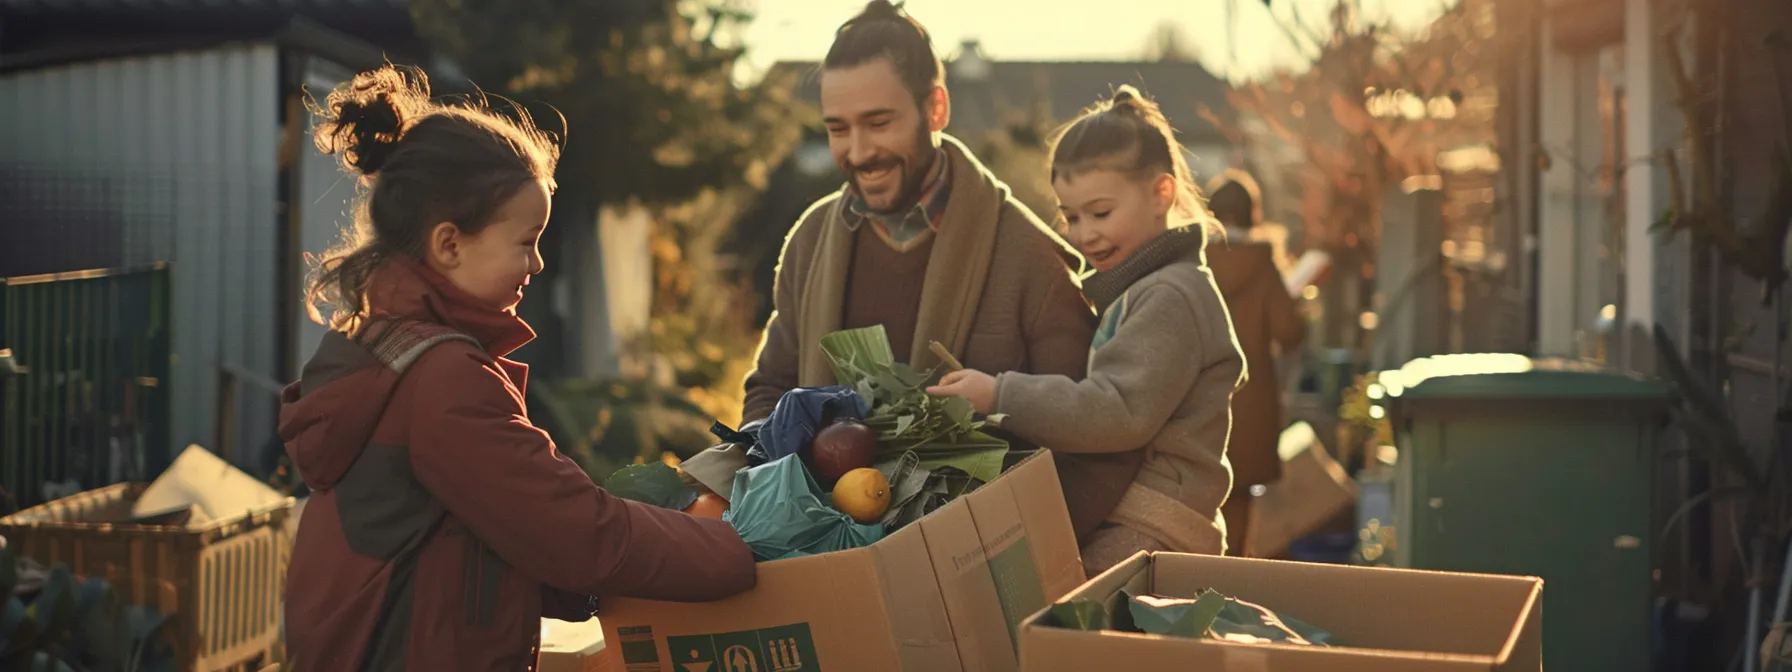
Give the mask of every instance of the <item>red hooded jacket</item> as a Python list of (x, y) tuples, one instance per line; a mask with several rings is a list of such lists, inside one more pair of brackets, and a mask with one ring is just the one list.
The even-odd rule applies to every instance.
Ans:
[(527, 366), (502, 358), (535, 336), (512, 312), (485, 309), (438, 274), (413, 261), (394, 261), (378, 272), (368, 298), (372, 321), (357, 336), (331, 332), (282, 399), (280, 433), (300, 475), (313, 491), (294, 542), (285, 598), (285, 632), (294, 669), (310, 672), (462, 670), (511, 672), (535, 668), (542, 616), (582, 621), (593, 614), (596, 596), (614, 595), (678, 601), (712, 601), (750, 589), (756, 578), (751, 552), (729, 524), (615, 498), (601, 489), (528, 420), (524, 399)]

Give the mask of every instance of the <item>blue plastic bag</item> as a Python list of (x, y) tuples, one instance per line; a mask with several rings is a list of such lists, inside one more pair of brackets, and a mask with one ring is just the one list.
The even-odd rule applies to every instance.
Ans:
[(773, 410), (756, 432), (757, 444), (747, 450), (750, 463), (757, 465), (772, 462), (801, 451), (825, 424), (843, 418), (862, 420), (870, 413), (870, 403), (847, 385), (813, 388), (796, 388), (785, 393)]
[(724, 513), (724, 520), (732, 524), (760, 561), (797, 557), (866, 546), (882, 538), (884, 533), (882, 524), (860, 524), (846, 514), (833, 508), (798, 457), (786, 456), (763, 465), (742, 470), (735, 475), (730, 508)]

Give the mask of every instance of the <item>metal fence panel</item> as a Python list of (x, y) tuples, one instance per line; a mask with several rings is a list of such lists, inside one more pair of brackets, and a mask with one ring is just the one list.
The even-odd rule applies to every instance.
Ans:
[(171, 456), (168, 449), (169, 285), (169, 268), (159, 262), (146, 268), (102, 270), (7, 278), (0, 285), (0, 349), (8, 350), (21, 372), (0, 379), (0, 489), (0, 512), (22, 508), (112, 483), (149, 478), (166, 467)]

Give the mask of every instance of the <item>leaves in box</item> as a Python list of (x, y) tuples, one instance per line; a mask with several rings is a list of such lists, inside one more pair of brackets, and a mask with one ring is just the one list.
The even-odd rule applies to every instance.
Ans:
[(1097, 631), (1110, 629), (1110, 619), (1105, 605), (1098, 601), (1082, 599), (1054, 604), (1050, 609), (1050, 617), (1057, 627), (1086, 631)]
[(697, 498), (697, 493), (685, 485), (675, 469), (661, 462), (627, 466), (614, 473), (604, 481), (603, 488), (615, 496), (667, 509), (682, 510), (691, 505)]

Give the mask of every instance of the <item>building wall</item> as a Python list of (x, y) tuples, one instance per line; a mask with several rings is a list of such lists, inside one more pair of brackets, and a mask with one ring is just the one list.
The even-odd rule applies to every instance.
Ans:
[[(23, 183), (34, 204), (22, 222), (8, 217), (4, 229), (37, 231), (30, 243), (46, 257), (74, 267), (138, 265), (160, 260), (172, 262), (173, 334), (171, 445), (214, 444), (221, 371), (235, 370), (268, 378), (278, 377), (280, 315), (277, 310), (279, 233), (276, 205), (276, 154), (278, 138), (278, 52), (269, 44), (247, 44), (207, 50), (83, 63), (0, 75), (0, 170)], [(260, 447), (273, 438), (274, 398), (241, 394), (238, 446)]]
[[(1792, 47), (1763, 44), (1763, 36), (1792, 31), (1792, 6), (1780, 0), (1734, 0), (1728, 3), (1727, 19), (1720, 29), (1723, 70), (1717, 92), (1722, 118), (1718, 140), (1720, 198), (1726, 199), (1732, 224), (1753, 245), (1784, 246), (1784, 236), (1767, 233), (1785, 220), (1768, 217), (1770, 202), (1790, 187), (1774, 183), (1773, 154), (1792, 145), (1792, 113), (1785, 101), (1792, 98)], [(1719, 255), (1712, 256), (1701, 288), (1711, 293), (1694, 298), (1714, 305), (1706, 317), (1706, 336), (1693, 342), (1702, 346), (1691, 357), (1708, 361), (1713, 386), (1726, 392), (1729, 410), (1757, 465), (1783, 464), (1789, 441), (1781, 411), (1787, 406), (1789, 368), (1785, 353), (1788, 337), (1787, 286), (1783, 282), (1770, 300), (1765, 297), (1763, 283), (1742, 273)], [(1713, 543), (1712, 568), (1731, 566), (1730, 550)], [(1714, 466), (1713, 489), (1737, 484), (1737, 478)], [(1712, 529), (1721, 530), (1727, 519), (1717, 518)], [(1717, 515), (1728, 516), (1732, 512), (1720, 506)]]
[[(352, 205), (357, 192), (356, 180), (342, 171), (336, 158), (317, 151), (310, 140), (310, 134), (318, 119), (307, 113), (304, 127), (306, 134), (300, 141), (296, 157), (298, 177), (293, 204), (298, 210), (299, 244), (303, 255), (322, 255), (339, 243), (344, 229), (352, 225)], [(323, 325), (311, 320), (305, 306), (301, 302), (296, 304), (292, 317), (297, 331), (292, 352), (286, 354), (292, 363), (290, 370), (296, 372), (316, 350), (327, 330)], [(349, 79), (354, 73), (347, 68), (316, 57), (309, 57), (306, 61), (303, 83), (309, 95), (321, 102), (336, 85)]]

